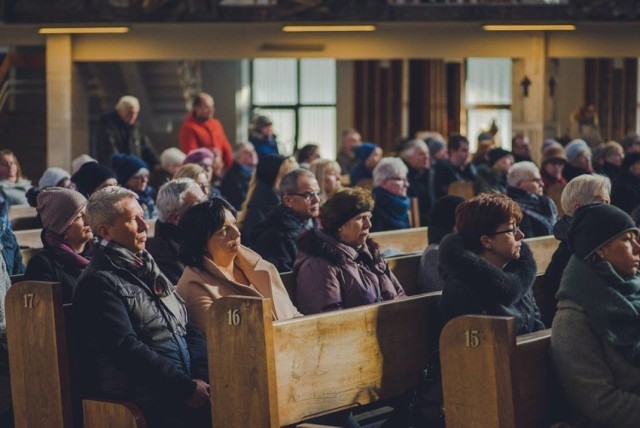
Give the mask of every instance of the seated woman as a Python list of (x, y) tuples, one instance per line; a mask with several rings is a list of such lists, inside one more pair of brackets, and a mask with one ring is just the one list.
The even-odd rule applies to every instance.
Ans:
[(310, 314), (359, 306), (393, 299), (404, 295), (404, 290), (380, 254), (377, 244), (368, 237), (371, 224), (371, 212), (373, 201), (369, 192), (360, 188), (345, 188), (332, 196), (321, 208), (320, 216), (323, 230), (311, 230), (303, 234), (298, 241), (298, 253), (294, 266), (294, 273), (296, 277), (296, 302), (302, 313)]
[(464, 201), (464, 198), (453, 195), (446, 195), (437, 200), (431, 211), (429, 219), (429, 226), (427, 230), (428, 236), (428, 245), (421, 257), (418, 278), (418, 291), (423, 293), (443, 290), (444, 282), (439, 273), (439, 245), (442, 239), (447, 235), (454, 232), (456, 208)]
[(71, 177), (69, 173), (65, 170), (61, 168), (55, 167), (49, 167), (43, 174), (38, 183), (38, 188), (42, 189), (46, 187), (54, 187), (71, 188)]
[(440, 244), (440, 260), (441, 274), (445, 283), (440, 304), (440, 308), (446, 321), (461, 315), (482, 314), (501, 316), (511, 316), (515, 318), (517, 335), (544, 329), (540, 314), (532, 293), (532, 287), (537, 271), (535, 260), (527, 244), (522, 241), (524, 235), (518, 226), (523, 216), (517, 204), (510, 198), (502, 194), (481, 194), (459, 205), (456, 210), (456, 232), (445, 237)]
[(342, 187), (341, 178), (341, 167), (337, 161), (326, 159), (315, 159), (310, 165), (309, 169), (315, 176), (320, 188), (320, 196), (321, 204), (323, 203), (331, 196)]
[(71, 180), (77, 191), (88, 198), (95, 192), (103, 188), (111, 186), (117, 186), (118, 184), (114, 171), (109, 168), (94, 161), (90, 161), (85, 163), (71, 176)]
[(569, 231), (569, 241), (574, 252), (563, 275), (557, 296), (559, 300), (557, 312), (553, 321), (551, 341), (551, 355), (556, 375), (569, 405), (573, 426), (594, 426), (631, 427), (640, 426), (640, 277), (638, 273), (640, 258), (639, 231), (630, 217), (617, 207), (603, 204), (584, 207), (576, 212)]
[(240, 233), (236, 225), (236, 213), (234, 208), (222, 198), (215, 197), (210, 200), (195, 205), (181, 216), (178, 226), (181, 238), (180, 247), (180, 260), (186, 266), (177, 286), (177, 292), (184, 300), (190, 317), (202, 331), (206, 331), (206, 315), (213, 301), (218, 298), (234, 295), (272, 298), (273, 320), (282, 320), (301, 315), (292, 303), (276, 269), (272, 264), (265, 261), (256, 253), (240, 244)]
[(206, 196), (221, 196), (221, 195), (218, 189), (212, 188), (206, 172), (204, 168), (198, 164), (191, 163), (183, 165), (176, 170), (173, 177), (174, 179), (183, 178), (189, 178), (195, 181)]
[(540, 170), (541, 177), (544, 185), (545, 193), (553, 187), (558, 187), (563, 188), (567, 185), (567, 181), (562, 174), (567, 161), (564, 149), (559, 143), (551, 143), (542, 150), (542, 158)]
[(152, 219), (157, 217), (157, 211), (153, 197), (154, 193), (154, 189), (148, 185), (149, 179), (149, 170), (146, 163), (141, 159), (135, 156), (122, 154), (117, 154), (113, 156), (113, 164), (115, 165), (118, 182), (122, 187), (133, 191), (138, 195), (138, 201), (144, 212), (144, 219)]
[(85, 210), (87, 203), (87, 199), (77, 191), (58, 187), (48, 187), (39, 191), (36, 197), (37, 203), (36, 209), (43, 223), (43, 230), (41, 236), (44, 249), (30, 259), (25, 274), (25, 280), (53, 281), (62, 283), (63, 298), (65, 302), (71, 302), (78, 277), (89, 263), (88, 254), (91, 247), (90, 243), (93, 237), (91, 229), (87, 222)]
[(507, 195), (517, 202), (523, 214), (522, 223), (519, 225), (524, 235), (530, 238), (534, 237), (551, 235), (553, 232), (553, 227), (557, 220), (557, 209), (555, 204), (552, 199), (543, 194), (544, 186), (538, 167), (532, 162), (525, 161), (514, 164), (511, 168), (507, 176)]
[(387, 157), (380, 160), (380, 161), (373, 171), (373, 197), (375, 201), (375, 205), (372, 211), (372, 222), (371, 231), (374, 232), (392, 230), (407, 229), (411, 227), (409, 220), (409, 212), (410, 200), (407, 196), (407, 190), (409, 186), (407, 177), (408, 169), (406, 165), (400, 158)]
[(565, 153), (568, 161), (563, 171), (564, 178), (568, 181), (580, 175), (587, 174), (592, 174), (594, 170), (592, 162), (592, 151), (585, 141), (579, 139), (575, 139), (565, 146)]
[(16, 157), (12, 151), (8, 150), (0, 150), (0, 188), (4, 193), (7, 201), (9, 205), (24, 205), (28, 203), (26, 193), (32, 186), (31, 181), (23, 177), (20, 165)]
[(255, 226), (265, 220), (268, 213), (280, 203), (280, 191), (279, 187), (282, 177), (287, 173), (299, 167), (298, 164), (293, 158), (288, 158), (275, 154), (267, 154), (262, 156), (251, 179), (245, 200), (238, 216), (238, 224), (243, 236), (243, 244), (247, 244)]
[(375, 144), (370, 142), (365, 142), (355, 147), (353, 150), (356, 160), (354, 165), (350, 172), (350, 182), (352, 186), (358, 186), (369, 189), (372, 189), (372, 172), (375, 167), (382, 158), (383, 156), (383, 150)]

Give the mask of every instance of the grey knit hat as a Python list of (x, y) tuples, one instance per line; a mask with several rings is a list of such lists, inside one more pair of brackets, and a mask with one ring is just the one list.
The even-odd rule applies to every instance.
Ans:
[(581, 153), (585, 152), (591, 155), (591, 150), (588, 145), (584, 140), (579, 139), (575, 139), (570, 142), (565, 148), (565, 153), (569, 163), (573, 163), (580, 155)]
[(38, 184), (39, 188), (58, 186), (61, 181), (65, 179), (70, 179), (70, 174), (65, 170), (61, 168), (55, 167), (50, 167), (45, 171)]
[(41, 218), (44, 228), (49, 230), (59, 235), (62, 235), (86, 205), (88, 201), (83, 195), (76, 191), (69, 189), (57, 187), (48, 187), (41, 190), (37, 196), (37, 211)]

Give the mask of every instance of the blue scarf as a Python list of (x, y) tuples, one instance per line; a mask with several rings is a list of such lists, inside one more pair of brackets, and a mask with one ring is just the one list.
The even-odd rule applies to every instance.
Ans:
[(410, 203), (409, 197), (395, 195), (377, 186), (373, 191), (373, 196), (375, 200), (375, 204), (373, 212), (373, 221), (376, 226), (382, 224), (384, 230), (390, 230), (405, 229), (410, 227), (408, 212)]

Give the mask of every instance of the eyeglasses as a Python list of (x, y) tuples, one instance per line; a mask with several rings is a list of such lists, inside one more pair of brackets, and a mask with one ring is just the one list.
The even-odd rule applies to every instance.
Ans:
[(502, 234), (512, 233), (514, 236), (519, 232), (521, 232), (519, 225), (517, 225), (512, 228), (507, 230), (494, 232), (494, 233), (487, 234), (487, 236), (492, 236)]
[(314, 192), (306, 192), (302, 193), (293, 193), (289, 195), (294, 196), (298, 196), (303, 198), (307, 201), (315, 200), (319, 200), (320, 198), (320, 193)]

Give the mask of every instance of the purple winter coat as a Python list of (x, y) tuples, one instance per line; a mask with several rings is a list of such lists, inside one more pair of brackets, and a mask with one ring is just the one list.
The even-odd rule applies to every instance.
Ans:
[(320, 230), (309, 230), (298, 238), (298, 252), (294, 267), (296, 278), (296, 291), (295, 296), (296, 306), (305, 315), (359, 306), (397, 298), (405, 294), (400, 284), (379, 252), (377, 245), (370, 237), (362, 248), (356, 249), (338, 241)]

